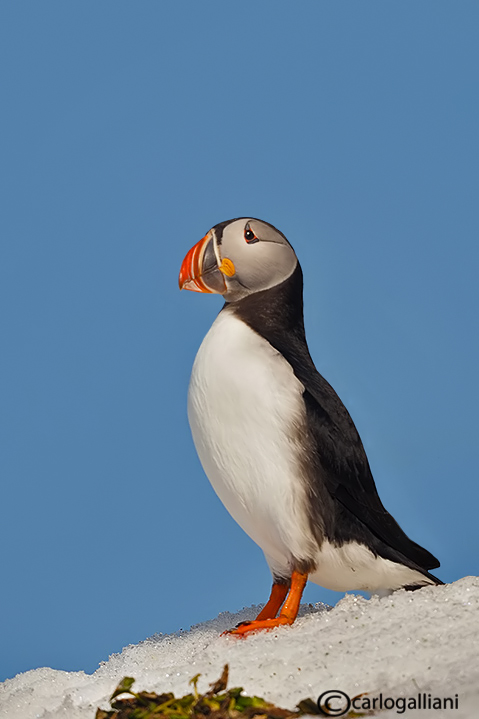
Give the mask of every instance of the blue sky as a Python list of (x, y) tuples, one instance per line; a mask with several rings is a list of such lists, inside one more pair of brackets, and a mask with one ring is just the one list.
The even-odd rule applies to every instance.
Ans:
[[(156, 2), (158, 1), (4, 2), (0, 8), (1, 128), (1, 366), (2, 595), (0, 621), (0, 679), (38, 666), (91, 671), (108, 655), (157, 632), (169, 632), (266, 599), (271, 579), (261, 552), (235, 524), (212, 491), (197, 461), (186, 418), (187, 384), (196, 349), (221, 306), (220, 298), (178, 292), (177, 275), (185, 252), (217, 222), (244, 214), (262, 218), (281, 228), (296, 249), (304, 270), (307, 335), (315, 362), (346, 403), (363, 438), (382, 499), (407, 532), (441, 559), (440, 577), (447, 581), (478, 572), (478, 328), (478, 7), (476, 2), (354, 0)], [(310, 585), (305, 600), (335, 602), (338, 595)]]

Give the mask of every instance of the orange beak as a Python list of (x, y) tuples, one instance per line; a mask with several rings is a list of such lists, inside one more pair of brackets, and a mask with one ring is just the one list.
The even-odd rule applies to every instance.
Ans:
[(227, 290), (223, 274), (219, 269), (214, 251), (214, 239), (209, 233), (191, 248), (185, 257), (181, 266), (179, 277), (179, 284), (180, 290), (184, 289), (197, 292), (223, 294)]

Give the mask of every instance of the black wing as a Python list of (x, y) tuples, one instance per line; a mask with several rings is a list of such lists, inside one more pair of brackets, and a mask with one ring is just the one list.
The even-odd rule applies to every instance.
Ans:
[(403, 531), (395, 520), (384, 507), (379, 497), (364, 448), (356, 428), (347, 410), (336, 393), (326, 380), (316, 370), (313, 366), (308, 373), (309, 377), (298, 377), (305, 387), (304, 398), (310, 433), (315, 445), (321, 467), (321, 476), (315, 480), (325, 482), (329, 493), (372, 532), (375, 536), (422, 568), (433, 569), (439, 566), (439, 562), (432, 554), (410, 539)]

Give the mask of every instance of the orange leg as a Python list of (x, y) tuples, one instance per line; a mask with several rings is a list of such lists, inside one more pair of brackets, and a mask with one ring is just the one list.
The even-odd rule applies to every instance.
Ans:
[(273, 593), (275, 593), (274, 602), (277, 605), (279, 592), (273, 587), (270, 599), (256, 620), (243, 623), (226, 633), (242, 637), (259, 630), (268, 629), (272, 629), (282, 625), (289, 625), (293, 623), (296, 618), (299, 608), (301, 597), (308, 579), (308, 575), (293, 571), (291, 581), (291, 587), (287, 598), (278, 617), (270, 616), (265, 618), (267, 609), (273, 611), (274, 607), (273, 601)]
[(256, 621), (275, 618), (286, 597), (289, 588), (287, 584), (273, 583), (271, 593), (268, 601), (256, 618)]

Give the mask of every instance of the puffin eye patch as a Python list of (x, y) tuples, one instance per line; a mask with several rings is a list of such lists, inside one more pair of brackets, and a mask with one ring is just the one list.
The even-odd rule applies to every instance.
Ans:
[(245, 241), (249, 244), (252, 244), (259, 241), (259, 240), (253, 231), (247, 226), (245, 229), (244, 233), (244, 237)]

